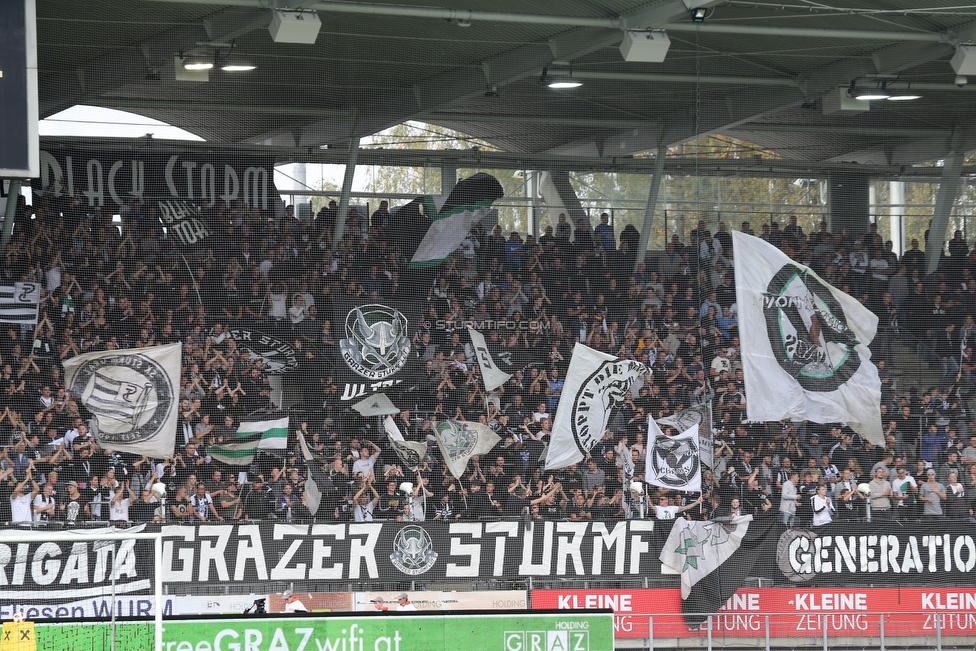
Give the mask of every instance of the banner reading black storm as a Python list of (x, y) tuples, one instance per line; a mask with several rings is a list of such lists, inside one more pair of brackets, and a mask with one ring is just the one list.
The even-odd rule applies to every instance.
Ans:
[(78, 149), (48, 147), (40, 152), (41, 176), (33, 181), (33, 191), (44, 197), (60, 198), (79, 196), (87, 208), (103, 208), (114, 211), (134, 197), (146, 202), (151, 201), (160, 212), (184, 209), (183, 202), (203, 208), (231, 207), (240, 199), (250, 208), (265, 211), (275, 209), (279, 198), (274, 182), (274, 161), (273, 157), (243, 155), (225, 156), (194, 152), (188, 153), (125, 150), (92, 152)]

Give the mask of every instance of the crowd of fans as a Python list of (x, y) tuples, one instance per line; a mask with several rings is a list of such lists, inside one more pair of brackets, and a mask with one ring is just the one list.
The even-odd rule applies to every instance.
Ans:
[[(976, 491), (976, 432), (970, 406), (976, 365), (976, 284), (969, 247), (957, 231), (935, 274), (925, 275), (925, 257), (916, 240), (899, 259), (876, 232), (804, 232), (796, 223), (739, 224), (742, 231), (760, 236), (858, 299), (879, 316), (879, 333), (872, 347), (883, 385), (881, 408), (887, 446), (875, 447), (841, 423), (748, 422), (740, 358), (731, 233), (723, 222), (714, 233), (701, 221), (685, 243), (675, 234), (662, 254), (635, 265), (639, 233), (630, 225), (617, 234), (605, 213), (595, 227), (581, 219), (574, 227), (563, 215), (540, 236), (475, 230), (444, 265), (410, 276), (396, 214), (384, 203), (369, 217), (352, 212), (334, 252), (335, 202), (310, 221), (271, 220), (240, 202), (207, 215), (212, 238), (184, 250), (164, 233), (153, 206), (133, 200), (123, 208), (121, 227), (76, 199), (20, 205), (14, 238), (5, 251), (1, 285), (30, 280), (44, 286), (37, 327), (4, 327), (0, 350), (0, 523), (183, 522), (318, 518), (327, 520), (594, 519), (641, 517), (705, 519), (725, 515), (775, 513), (788, 524), (871, 519), (969, 518)], [(84, 352), (133, 348), (183, 342), (177, 450), (172, 459), (153, 459), (99, 448), (89, 430), (86, 408), (65, 387), (62, 361)], [(406, 467), (389, 445), (379, 419), (362, 417), (343, 402), (334, 369), (343, 324), (332, 323), (334, 301), (351, 297), (372, 301), (407, 297), (424, 302), (425, 320), (411, 326), (411, 365), (419, 390), (389, 396), (403, 410), (395, 419), (407, 440), (428, 441), (428, 454), (415, 470)], [(603, 438), (580, 465), (545, 473), (542, 459), (575, 342), (643, 363), (653, 371), (613, 417)], [(274, 412), (266, 367), (219, 333), (242, 326), (268, 332), (293, 345), (302, 357), (304, 402), (289, 409), (292, 430), (287, 452), (261, 454), (247, 467), (223, 465), (207, 454), (210, 446), (230, 441), (242, 419), (259, 420)], [(708, 402), (712, 407), (714, 460), (704, 473), (700, 495), (642, 485), (648, 422)], [(502, 437), (495, 450), (471, 461), (460, 480), (449, 473), (429, 435), (433, 422), (447, 418), (482, 421)], [(486, 392), (465, 328), (464, 322), (495, 323), (485, 336), (526, 363), (503, 387)], [(937, 386), (895, 388), (889, 368), (898, 341), (913, 348), (940, 373)], [(311, 462), (327, 475), (320, 509), (310, 514), (305, 486)], [(300, 429), (316, 458), (306, 463), (295, 439)], [(627, 456), (636, 462), (634, 486), (622, 467)]]

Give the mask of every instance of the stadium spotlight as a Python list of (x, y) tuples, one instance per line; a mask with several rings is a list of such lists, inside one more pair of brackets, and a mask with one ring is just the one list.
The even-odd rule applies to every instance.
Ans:
[(539, 82), (553, 89), (566, 89), (577, 88), (583, 85), (582, 82), (572, 77), (572, 70), (566, 75), (559, 75), (555, 77), (550, 76), (547, 68), (544, 68)]
[(185, 56), (182, 59), (183, 69), (191, 71), (197, 71), (210, 70), (215, 66), (212, 58), (206, 56), (193, 54)]
[(221, 70), (228, 72), (235, 72), (250, 71), (256, 69), (256, 67), (252, 61), (240, 55), (230, 55), (225, 58), (221, 65)]

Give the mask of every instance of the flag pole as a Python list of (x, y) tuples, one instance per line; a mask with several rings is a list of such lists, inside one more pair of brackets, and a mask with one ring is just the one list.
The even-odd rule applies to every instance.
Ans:
[(203, 305), (202, 299), (197, 286), (196, 281), (191, 268), (187, 260), (181, 250), (180, 255), (181, 259), (183, 260), (186, 267), (190, 276), (191, 286), (194, 290), (198, 298), (198, 304)]

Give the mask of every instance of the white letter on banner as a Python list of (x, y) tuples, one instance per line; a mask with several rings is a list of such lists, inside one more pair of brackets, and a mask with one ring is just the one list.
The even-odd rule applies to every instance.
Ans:
[(318, 536), (329, 536), (339, 540), (345, 539), (345, 525), (321, 525), (317, 524), (312, 526), (311, 534), (313, 538), (313, 551), (312, 562), (308, 579), (343, 579), (343, 563), (337, 563), (329, 567), (323, 567), (323, 561), (331, 556), (332, 547), (325, 545), (323, 540), (319, 539)]
[(533, 562), (534, 532), (538, 529), (538, 525), (523, 529), (523, 552), (522, 559), (519, 569), (519, 574), (526, 576), (548, 576), (551, 572), (553, 536), (553, 522), (544, 522), (544, 534), (542, 557), (541, 562), (537, 564)]
[(238, 538), (234, 577), (234, 581), (244, 581), (248, 560), (253, 560), (258, 580), (264, 581), (268, 579), (268, 574), (259, 525), (238, 525), (237, 530)]
[(108, 174), (107, 184), (109, 195), (116, 205), (123, 205), (125, 202), (118, 194), (115, 187), (115, 177), (119, 170), (120, 171), (124, 164), (122, 160), (118, 160), (112, 165)]
[(192, 170), (196, 168), (196, 162), (191, 161), (181, 162), (181, 165), (185, 171), (187, 187), (187, 199), (194, 199), (193, 181)]
[(165, 167), (165, 180), (172, 197), (180, 198), (180, 195), (175, 184), (173, 177), (173, 170), (179, 157), (178, 155), (174, 155), (169, 158)]
[(87, 164), (88, 189), (84, 194), (89, 200), (89, 207), (100, 207), (104, 206), (104, 201), (103, 180), (102, 178), (103, 172), (101, 164), (97, 159), (90, 159)]
[(209, 571), (212, 563), (217, 573), (217, 580), (225, 582), (229, 580), (229, 574), (227, 569), (225, 553), (233, 528), (222, 525), (203, 525), (198, 527), (198, 533), (201, 538), (217, 538), (216, 544), (212, 544), (209, 540), (200, 540), (200, 549), (199, 582), (210, 582)]
[(308, 527), (304, 525), (274, 524), (273, 540), (284, 540), (285, 536), (299, 537), (299, 540), (293, 540), (290, 545), (272, 571), (271, 576), (272, 580), (305, 580), (307, 564), (301, 563), (292, 568), (287, 566), (302, 544), (302, 539), (306, 536)]
[(174, 545), (177, 540), (181, 540), (185, 542), (192, 542), (195, 537), (195, 528), (178, 526), (162, 526), (163, 544), (163, 582), (180, 583), (188, 583), (193, 581), (193, 568), (195, 557), (195, 550), (191, 547), (180, 547), (178, 557), (182, 567), (178, 570), (173, 569), (173, 555)]
[(565, 536), (558, 536), (556, 558), (556, 576), (564, 576), (567, 572), (566, 561), (567, 557), (571, 557), (576, 575), (585, 575), (581, 551), (581, 545), (587, 530), (588, 522), (557, 522), (556, 527), (557, 533), (573, 533), (571, 540)]
[[(446, 577), (478, 577), (480, 574), (481, 544), (476, 543), (468, 544), (462, 543), (460, 538), (451, 537), (450, 556), (465, 556), (469, 558), (468, 564), (464, 565), (449, 562), (446, 566)], [(480, 539), (482, 535), (482, 525), (478, 523), (451, 523), (449, 529), (450, 534), (469, 535), (475, 539)]]
[(231, 207), (231, 202), (238, 198), (240, 183), (235, 169), (230, 165), (224, 165), (224, 192), (219, 198), (225, 202), (225, 207)]
[[(641, 554), (649, 552), (649, 544), (643, 540), (642, 536), (639, 534), (631, 536), (630, 574), (636, 575), (640, 573), (641, 558)], [(630, 523), (630, 532), (650, 532), (654, 530), (654, 522), (632, 521)]]
[(616, 523), (612, 532), (608, 532), (606, 524), (602, 522), (594, 522), (591, 529), (594, 534), (599, 534), (599, 537), (594, 537), (593, 542), (592, 574), (598, 576), (602, 574), (603, 549), (614, 549), (615, 556), (614, 563), (614, 574), (618, 576), (624, 574), (624, 566), (626, 547), (627, 521), (621, 521)]
[(485, 525), (485, 535), (496, 534), (494, 537), (495, 543), (493, 569), (492, 576), (502, 576), (504, 573), (504, 565), (506, 550), (506, 537), (516, 538), (518, 534), (518, 525), (514, 522), (490, 522)]
[[(369, 578), (379, 578), (378, 570), (375, 555), (375, 547), (382, 529), (383, 524), (353, 524), (349, 525), (350, 544), (349, 579), (356, 579), (360, 577), (360, 568), (362, 561), (365, 561)], [(365, 541), (352, 537), (366, 535), (367, 537)]]

